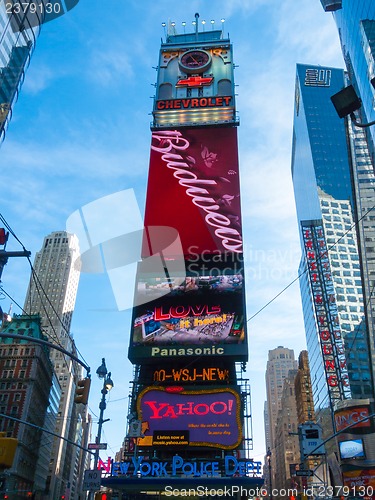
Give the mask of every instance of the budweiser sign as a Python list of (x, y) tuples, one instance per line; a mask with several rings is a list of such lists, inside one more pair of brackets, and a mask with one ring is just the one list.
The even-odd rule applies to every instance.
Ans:
[(197, 253), (212, 251), (242, 253), (242, 242), (236, 128), (222, 128), (220, 129), (196, 129), (155, 131), (152, 135), (151, 153), (145, 222), (145, 226), (160, 225), (171, 226), (178, 230), (185, 255), (189, 254), (189, 249), (192, 245), (197, 247)]

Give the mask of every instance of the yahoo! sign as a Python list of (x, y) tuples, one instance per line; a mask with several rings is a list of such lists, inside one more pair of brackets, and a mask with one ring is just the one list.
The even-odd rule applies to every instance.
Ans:
[(138, 415), (144, 429), (148, 429), (144, 432), (145, 437), (139, 439), (138, 444), (145, 447), (154, 446), (153, 437), (159, 433), (169, 433), (178, 431), (181, 435), (188, 436), (188, 446), (201, 446), (218, 447), (226, 449), (234, 449), (240, 444), (242, 437), (240, 414), (240, 400), (238, 392), (232, 389), (219, 389), (195, 391), (186, 391), (181, 387), (149, 387), (140, 393), (137, 404)]

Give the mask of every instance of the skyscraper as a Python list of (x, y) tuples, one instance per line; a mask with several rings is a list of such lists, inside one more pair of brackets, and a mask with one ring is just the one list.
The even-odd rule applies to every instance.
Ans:
[(283, 389), (283, 381), (287, 378), (289, 371), (297, 369), (297, 361), (295, 360), (294, 351), (279, 345), (278, 347), (268, 352), (268, 358), (265, 376), (266, 386), (266, 392), (267, 400), (266, 400), (268, 420), (266, 423), (265, 433), (266, 437), (266, 449), (270, 448), (272, 450), (275, 446), (275, 434), (278, 412), (281, 408), (281, 401)]
[[(39, 315), (30, 316), (26, 315), (15, 315), (9, 323), (3, 328), (3, 333), (21, 335), (22, 339), (1, 338), (0, 345), (0, 413), (7, 417), (0, 417), (0, 432), (5, 432), (7, 437), (18, 439), (18, 444), (12, 467), (6, 474), (1, 474), (2, 490), (10, 492), (10, 498), (15, 498), (15, 492), (26, 496), (27, 492), (45, 491), (49, 457), (47, 461), (43, 459), (45, 454), (43, 435), (38, 428), (49, 428), (48, 421), (51, 415), (56, 420), (56, 408), (49, 404), (53, 373), (53, 367), (49, 357), (49, 351), (47, 347), (39, 345), (29, 341), (33, 339), (47, 340), (41, 331)], [(29, 422), (33, 426), (28, 426), (22, 422)]]
[[(76, 236), (61, 231), (52, 233), (44, 238), (42, 249), (36, 254), (33, 273), (31, 277), (25, 301), (24, 310), (31, 314), (40, 314), (42, 327), (50, 342), (55, 343), (72, 354), (77, 355), (75, 344), (70, 329), (76, 298), (80, 274), (80, 270), (74, 265), (79, 254), (78, 240)], [(81, 377), (81, 367), (70, 358), (59, 351), (51, 349), (51, 359), (62, 391), (59, 406), (55, 432), (60, 436), (70, 439), (74, 442), (77, 432), (77, 427), (82, 419), (86, 420), (85, 414), (80, 415), (74, 402), (75, 389), (77, 380)], [(56, 437), (53, 441), (48, 486), (51, 496), (55, 498), (64, 493), (69, 482), (73, 491), (77, 478), (73, 477), (72, 465), (75, 461), (74, 456), (79, 454), (79, 449)]]
[(39, 36), (41, 24), (45, 23), (59, 17), (78, 4), (79, 0), (41, 0), (35, 3), (13, 1), (0, 3), (0, 30), (1, 34), (0, 41), (0, 142), (4, 137), (5, 131), (10, 119), (13, 105), (16, 100), (35, 46), (38, 35)]
[[(362, 106), (356, 113), (362, 123), (374, 122), (375, 112), (373, 104), (375, 97), (375, 7), (373, 0), (364, 0), (360, 2), (353, 2), (349, 0), (321, 0), (323, 7), (327, 12), (331, 12), (337, 25), (344, 59), (346, 66), (348, 79), (343, 86), (353, 85), (361, 100)], [(346, 125), (348, 133), (352, 139), (352, 152), (357, 167), (353, 171), (353, 178), (357, 208), (358, 226), (363, 276), (364, 302), (367, 325), (370, 340), (369, 345), (372, 358), (373, 376), (375, 380), (375, 296), (374, 292), (375, 282), (375, 225), (373, 208), (375, 203), (374, 145), (375, 139), (375, 126), (362, 128), (354, 126), (351, 121), (347, 120)]]
[[(359, 240), (366, 234), (371, 236), (371, 217), (364, 221), (364, 208), (373, 194), (372, 180), (368, 173), (368, 155), (367, 142), (338, 116), (329, 98), (346, 85), (344, 70), (319, 66), (297, 64), (292, 160), (292, 174), (302, 250), (303, 254), (300, 267), (300, 284), (313, 393), (317, 421), (322, 425), (327, 437), (332, 435), (337, 428), (333, 414), (340, 408), (346, 408), (352, 404), (364, 406), (369, 409), (374, 394), (371, 357), (373, 339), (365, 313), (361, 260)], [(360, 218), (364, 226), (357, 230)], [(348, 484), (354, 479), (352, 474), (348, 479)], [(326, 447), (334, 445), (331, 440)]]
[[(351, 0), (320, 0), (325, 11), (332, 13), (338, 29), (344, 59), (350, 82), (355, 88), (362, 101), (361, 112), (364, 123), (375, 120), (375, 110), (373, 104), (373, 100), (375, 96), (375, 45), (374, 41), (375, 27), (375, 6), (373, 0), (362, 0), (358, 3)], [(368, 130), (372, 137), (373, 144), (375, 137), (374, 127)]]

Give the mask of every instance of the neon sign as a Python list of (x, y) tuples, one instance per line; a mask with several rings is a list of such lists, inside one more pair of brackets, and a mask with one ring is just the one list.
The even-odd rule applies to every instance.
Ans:
[(153, 376), (154, 381), (161, 382), (169, 381), (178, 382), (194, 382), (198, 381), (205, 382), (229, 381), (229, 370), (225, 369), (224, 370), (217, 367), (201, 368), (200, 370), (196, 368), (187, 368), (166, 370), (166, 369), (155, 370)]
[(342, 339), (338, 312), (325, 239), (323, 226), (321, 224), (313, 225), (302, 225), (302, 231), (309, 277), (316, 317), (323, 361), (328, 389), (331, 402), (349, 398), (351, 394), (343, 341)]
[(237, 476), (258, 477), (262, 475), (262, 463), (257, 461), (249, 460), (239, 460), (233, 456), (226, 456), (224, 461), (203, 461), (195, 462), (185, 461), (182, 457), (175, 455), (171, 461), (152, 461), (146, 460), (142, 457), (132, 457), (130, 461), (118, 462), (113, 461), (109, 458), (106, 464), (100, 458), (97, 467), (113, 477), (119, 476), (154, 477), (174, 477), (178, 475), (197, 477), (222, 477), (223, 475), (227, 477)]
[(227, 96), (225, 97), (191, 98), (181, 99), (161, 100), (157, 101), (156, 107), (158, 110), (177, 109), (195, 108), (216, 107), (229, 106), (233, 97)]
[(178, 391), (171, 392), (172, 387), (165, 388), (152, 386), (144, 390), (138, 395), (137, 408), (138, 417), (145, 429), (144, 436), (137, 441), (138, 446), (153, 447), (153, 437), (156, 433), (167, 434), (174, 431), (189, 440), (189, 446), (216, 447), (227, 449), (233, 449), (238, 447), (242, 439), (242, 430), (240, 414), (240, 400), (239, 393), (233, 389), (223, 388), (187, 391), (182, 387), (178, 387)]

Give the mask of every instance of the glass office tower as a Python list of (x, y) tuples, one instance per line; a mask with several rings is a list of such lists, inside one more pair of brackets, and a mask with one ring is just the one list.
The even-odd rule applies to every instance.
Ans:
[(299, 64), (297, 70), (292, 160), (292, 172), (295, 198), (303, 252), (301, 263), (301, 289), (314, 398), (318, 416), (321, 409), (334, 407), (337, 402), (353, 398), (367, 398), (373, 394), (371, 379), (367, 329), (364, 319), (364, 309), (362, 285), (355, 219), (356, 203), (354, 197), (351, 170), (353, 159), (348, 145), (345, 124), (338, 117), (330, 101), (330, 96), (343, 87), (345, 82), (344, 70)]
[[(375, 3), (371, 0), (354, 1), (350, 0), (321, 0), (324, 10), (333, 14), (338, 30), (343, 54), (346, 65), (348, 79), (342, 86), (353, 85), (362, 102), (361, 108), (355, 113), (362, 123), (368, 123), (375, 120), (375, 21)], [(373, 160), (375, 152), (374, 142), (375, 136), (375, 127), (360, 128), (355, 126), (351, 120), (346, 120), (347, 133), (351, 138), (352, 155), (355, 159), (356, 167), (353, 171), (353, 176), (355, 195), (357, 202), (357, 210), (364, 291), (364, 300), (370, 339), (370, 348), (372, 359), (373, 375), (375, 379), (375, 293), (375, 228), (373, 208), (375, 204), (375, 181)]]
[[(364, 121), (371, 121), (375, 120), (374, 100), (375, 96), (374, 80), (375, 76), (375, 63), (374, 59), (375, 51), (375, 3), (371, 0), (321, 0), (324, 10), (328, 12), (332, 12), (338, 29), (343, 54), (350, 80), (356, 89), (358, 95), (362, 98), (362, 110)], [(375, 138), (374, 131), (372, 128), (371, 132), (373, 139)]]
[[(292, 159), (292, 174), (303, 255), (300, 267), (300, 283), (313, 392), (317, 419), (322, 425), (327, 437), (337, 431), (346, 429), (353, 414), (369, 414), (372, 410), (374, 389), (373, 384), (371, 356), (373, 349), (373, 339), (365, 309), (363, 270), (361, 250), (367, 245), (369, 252), (373, 231), (373, 224), (369, 209), (370, 200), (374, 200), (374, 185), (370, 157), (364, 133), (353, 128), (351, 123), (338, 117), (330, 97), (347, 85), (346, 73), (340, 69), (298, 64), (296, 80)], [(372, 423), (368, 422), (369, 429), (351, 429), (339, 437), (339, 448), (344, 450), (347, 442), (365, 443), (367, 451), (360, 459), (338, 453), (344, 484), (356, 486), (362, 484), (373, 485), (373, 475), (368, 468), (374, 451)], [(327, 443), (328, 451), (333, 444), (333, 440)], [(356, 431), (361, 433), (359, 440)]]
[(4, 138), (4, 134), (11, 117), (13, 104), (17, 99), (19, 90), (23, 82), (25, 73), (35, 46), (40, 30), (41, 24), (48, 22), (60, 16), (78, 4), (79, 0), (39, 0), (35, 3), (31, 0), (18, 1), (12, 0), (8, 1), (0, 0), (0, 118), (0, 143)]

